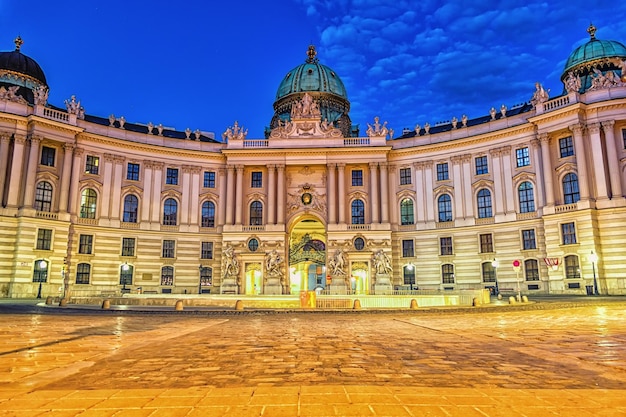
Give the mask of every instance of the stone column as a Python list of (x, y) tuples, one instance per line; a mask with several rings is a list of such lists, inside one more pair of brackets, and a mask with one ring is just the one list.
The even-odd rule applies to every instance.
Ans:
[(589, 180), (587, 168), (584, 142), (582, 132), (584, 127), (580, 124), (576, 124), (568, 127), (573, 132), (576, 160), (577, 166), (580, 197), (581, 200), (588, 200), (590, 195), (589, 188)]
[[(149, 222), (150, 220), (151, 196), (153, 176), (153, 165), (152, 161), (144, 161), (143, 166), (143, 193), (141, 203), (141, 221)], [(158, 211), (159, 207), (158, 206), (153, 208), (153, 209)]]
[(611, 120), (609, 121), (605, 121), (601, 123), (605, 134), (606, 151), (607, 157), (611, 190), (611, 198), (623, 197), (621, 178), (617, 148), (615, 141), (614, 128), (615, 120)]
[(412, 163), (415, 170), (415, 188), (416, 198), (418, 205), (416, 203), (416, 221), (419, 223), (423, 223), (425, 220), (425, 212), (426, 208), (424, 203), (425, 201), (424, 184), (424, 180), (423, 163), (419, 162)]
[(346, 201), (345, 188), (345, 171), (346, 163), (337, 163), (338, 173), (338, 220), (339, 224), (345, 224), (346, 222), (345, 218), (346, 216), (345, 199)]
[(276, 165), (277, 171), (277, 199), (276, 203), (277, 209), (277, 223), (281, 225), (285, 223), (285, 203), (286, 205), (285, 192), (286, 189), (285, 184), (285, 165)]
[(26, 140), (26, 136), (14, 135), (14, 144), (13, 155), (9, 179), (9, 185), (7, 199), (7, 206), (12, 207), (18, 207), (18, 199), (20, 195), (20, 189), (22, 180), (24, 163), (23, 159), (24, 155), (24, 148)]
[(33, 206), (35, 189), (36, 173), (37, 172), (40, 143), (42, 138), (33, 135), (30, 139), (30, 146), (25, 185), (23, 206), (25, 207), (32, 208)]
[(502, 196), (504, 203), (504, 214), (516, 213), (515, 204), (512, 169), (511, 158), (511, 146), (505, 146), (501, 148), (501, 158), (503, 182)]
[(387, 181), (384, 183), (389, 185), (386, 194), (388, 199), (386, 207), (383, 211), (388, 213), (389, 222), (393, 224), (398, 224), (398, 220), (399, 210), (396, 197), (397, 187), (398, 182), (397, 179), (397, 167), (394, 165), (388, 165), (387, 174)]
[[(471, 166), (471, 154), (466, 154), (461, 157), (463, 170), (462, 169), (463, 183), (463, 190), (464, 192), (463, 197), (464, 211), (463, 215), (464, 219), (470, 219), (475, 217), (474, 212), (474, 205), (473, 192), (471, 184), (472, 179)], [(454, 215), (457, 216), (461, 214), (459, 213)]]
[(218, 190), (218, 216), (216, 224), (222, 227), (225, 223), (226, 217), (226, 201), (227, 197), (226, 190), (227, 192), (226, 173), (226, 168), (218, 168), (218, 180), (217, 184)]
[(69, 213), (75, 216), (78, 212), (80, 193), (80, 179), (82, 164), (82, 157), (84, 150), (80, 148), (74, 148), (73, 153), (73, 163), (71, 169), (71, 175), (69, 193)]
[(125, 158), (121, 156), (115, 156), (114, 159), (113, 176), (113, 180), (111, 198), (111, 212), (110, 217), (113, 219), (119, 220), (123, 209), (121, 206), (121, 192), (123, 172), (123, 165), (125, 161)]
[(494, 185), (493, 190), (492, 201), (495, 207), (493, 215), (501, 214), (504, 212), (503, 195), (504, 194), (502, 176), (502, 171), (500, 155), (501, 155), (501, 149), (499, 148), (497, 149), (493, 149), (489, 151), (492, 161), (493, 173)]
[(8, 165), (9, 147), (10, 139), (10, 135), (1, 132), (0, 137), (0, 167), (4, 167), (0, 171), (0, 205), (3, 205), (4, 201), (5, 201), (4, 188), (6, 181), (6, 168)]
[(532, 157), (531, 162), (532, 166), (534, 166), (536, 174), (535, 188), (536, 190), (535, 196), (536, 200), (536, 208), (543, 207), (546, 203), (545, 196), (544, 183), (546, 179), (542, 180), (539, 161), (540, 161), (539, 150), (541, 145), (539, 139), (533, 139), (530, 141), (532, 152)]
[[(555, 202), (553, 182), (553, 172), (550, 151), (550, 147), (549, 143), (551, 138), (545, 133), (539, 135), (539, 139), (541, 146), (541, 154), (543, 173), (543, 182), (545, 186), (545, 202), (546, 206), (554, 206)], [(540, 177), (538, 182), (542, 182)]]
[(191, 185), (191, 171), (192, 167), (187, 165), (182, 165), (182, 189), (181, 204), (181, 208), (180, 225), (188, 225), (189, 223), (190, 199), (191, 193), (190, 189)]
[(370, 188), (371, 210), (371, 223), (379, 223), (379, 205), (378, 186), (377, 163), (369, 163), (370, 177)]
[(244, 165), (236, 165), (236, 185), (235, 210), (235, 225), (242, 225), (243, 213), (243, 185)]
[(226, 204), (226, 215), (225, 219), (227, 225), (233, 225), (233, 220), (235, 197), (234, 193), (235, 177), (235, 166), (227, 166), (227, 191), (226, 193), (227, 197)]
[(389, 197), (388, 177), (389, 179), (388, 170), (388, 163), (384, 162), (379, 164), (380, 172), (380, 185), (381, 207), (381, 223), (389, 223)]
[(328, 176), (327, 194), (328, 196), (327, 208), (328, 212), (328, 224), (337, 224), (336, 209), (336, 164), (327, 164)]
[(275, 223), (276, 195), (275, 197), (276, 188), (275, 165), (271, 164), (267, 165), (268, 173), (268, 179), (267, 184), (268, 190), (267, 213), (267, 224), (273, 225)]
[[(600, 123), (594, 123), (587, 126), (590, 135), (591, 153), (593, 163), (592, 165), (595, 175), (595, 181), (596, 199), (608, 199), (608, 193), (606, 173), (606, 168), (604, 162), (600, 132)], [(577, 154), (577, 161), (578, 159), (578, 152)]]
[(69, 202), (68, 200), (71, 177), (72, 167), (72, 161), (73, 151), (75, 147), (74, 144), (66, 143), (64, 146), (64, 160), (61, 175), (60, 189), (59, 206), (59, 212), (67, 212)]
[(463, 156), (459, 155), (460, 156), (453, 156), (451, 159), (452, 167), (452, 171), (454, 194), (454, 217), (458, 216), (459, 218), (464, 213), (463, 206), (463, 186), (464, 186), (462, 178), (462, 166)]
[(434, 208), (435, 204), (434, 199), (434, 180), (433, 169), (434, 163), (431, 161), (427, 161), (423, 163), (425, 179), (426, 205), (426, 222), (435, 222), (435, 213)]
[(162, 223), (160, 215), (162, 210), (161, 195), (162, 186), (163, 182), (163, 170), (164, 164), (161, 162), (153, 162), (152, 166), (153, 168), (153, 182), (152, 201), (152, 205), (151, 222), (156, 223)]
[(190, 224), (199, 225), (201, 224), (200, 215), (199, 199), (200, 194), (201, 176), (202, 171), (201, 167), (193, 166), (190, 168), (191, 174), (190, 199), (191, 200), (190, 209), (189, 222)]
[(111, 190), (113, 182), (113, 169), (114, 155), (106, 153), (108, 154), (104, 154), (103, 184), (102, 192), (99, 199), (100, 211), (100, 218), (110, 218), (110, 197), (112, 192)]

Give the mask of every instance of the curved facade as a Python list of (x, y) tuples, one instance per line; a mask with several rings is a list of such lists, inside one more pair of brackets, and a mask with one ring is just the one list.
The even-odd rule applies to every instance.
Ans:
[[(448, 290), (491, 288), (506, 292), (554, 294), (626, 294), (626, 173), (626, 88), (615, 68), (617, 78), (553, 98), (543, 95), (539, 85), (531, 104), (495, 111), (485, 117), (416, 129), (390, 141), (388, 127), (372, 120), (365, 136), (351, 137), (322, 118), (319, 97), (303, 91), (293, 103), (289, 120), (273, 127), (267, 139), (246, 138), (245, 130), (236, 124), (224, 132), (224, 143), (203, 132), (172, 132), (160, 126), (130, 124), (123, 120), (89, 115), (75, 97), (66, 100), (65, 111), (41, 101), (0, 99), (0, 295), (11, 297), (58, 295), (65, 280), (74, 295), (97, 295), (139, 290), (148, 293), (194, 293), (291, 294), (314, 289), (371, 294), (399, 289)], [(593, 77), (608, 77), (602, 68)]]

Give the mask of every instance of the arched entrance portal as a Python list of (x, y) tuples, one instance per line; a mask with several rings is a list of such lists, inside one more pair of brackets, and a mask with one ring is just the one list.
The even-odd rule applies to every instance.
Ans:
[(290, 288), (291, 294), (297, 294), (302, 291), (321, 289), (325, 289), (327, 284), (326, 279), (326, 230), (324, 224), (314, 218), (305, 218), (296, 223), (291, 231), (289, 239), (289, 260)]

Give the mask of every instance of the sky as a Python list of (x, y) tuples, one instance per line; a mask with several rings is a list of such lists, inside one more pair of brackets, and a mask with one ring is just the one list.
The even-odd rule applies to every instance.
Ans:
[(538, 81), (554, 97), (563, 93), (560, 78), (566, 58), (576, 47), (590, 40), (586, 30), (591, 21), (597, 28), (596, 38), (626, 42), (626, 5), (621, 1), (589, 0), (503, 0), (496, 2), (469, 0), (434, 1), (430, 0), (338, 0), (120, 1), (67, 0), (63, 2), (0, 0), (0, 51), (13, 51), (15, 36), (23, 38), (22, 53), (36, 60), (44, 71), (50, 88), (49, 103), (61, 107), (72, 94), (80, 101), (88, 115), (124, 117), (129, 123), (160, 123), (168, 127), (214, 132), (217, 138), (236, 121), (248, 131), (248, 138), (261, 138), (273, 115), (273, 104), (280, 81), (291, 70), (305, 61), (308, 44), (315, 44), (320, 62), (330, 67), (344, 82), (351, 105), (350, 118), (361, 127), (361, 136), (377, 115), (397, 132), (428, 122), (432, 125), (466, 114), (470, 119), (487, 115), (491, 107), (512, 106), (529, 101)]

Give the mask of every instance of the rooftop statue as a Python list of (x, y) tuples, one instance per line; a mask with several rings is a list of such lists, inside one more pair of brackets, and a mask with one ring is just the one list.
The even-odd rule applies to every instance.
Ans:
[(37, 105), (45, 105), (47, 101), (49, 92), (48, 88), (42, 85), (38, 86), (33, 90), (34, 98), (34, 104)]
[(546, 102), (549, 98), (549, 93), (548, 95), (549, 89), (547, 92), (539, 82), (535, 82), (535, 87), (536, 89), (530, 101), (533, 106), (535, 106), (538, 104)]
[(317, 119), (321, 118), (321, 112), (317, 103), (312, 98), (308, 93), (305, 93), (301, 100), (294, 104), (291, 111), (291, 115), (292, 119), (297, 118), (315, 118)]
[(243, 128), (239, 126), (237, 121), (235, 121), (233, 126), (227, 128), (225, 132), (221, 135), (224, 140), (230, 141), (234, 139), (237, 140), (245, 140), (248, 130)]
[(70, 99), (65, 101), (66, 108), (68, 113), (78, 115), (81, 106), (80, 105), (80, 101), (77, 101), (75, 95), (72, 95)]
[(570, 70), (566, 79), (565, 86), (566, 90), (568, 93), (573, 92), (579, 92), (582, 86), (581, 84), (581, 80), (579, 75), (574, 76), (573, 72), (571, 71)]
[(369, 137), (376, 136), (385, 136), (389, 133), (389, 129), (385, 126), (387, 125), (387, 121), (386, 121), (381, 125), (379, 122), (380, 119), (377, 115), (374, 119), (374, 124), (373, 126), (368, 123), (368, 128), (366, 132)]

